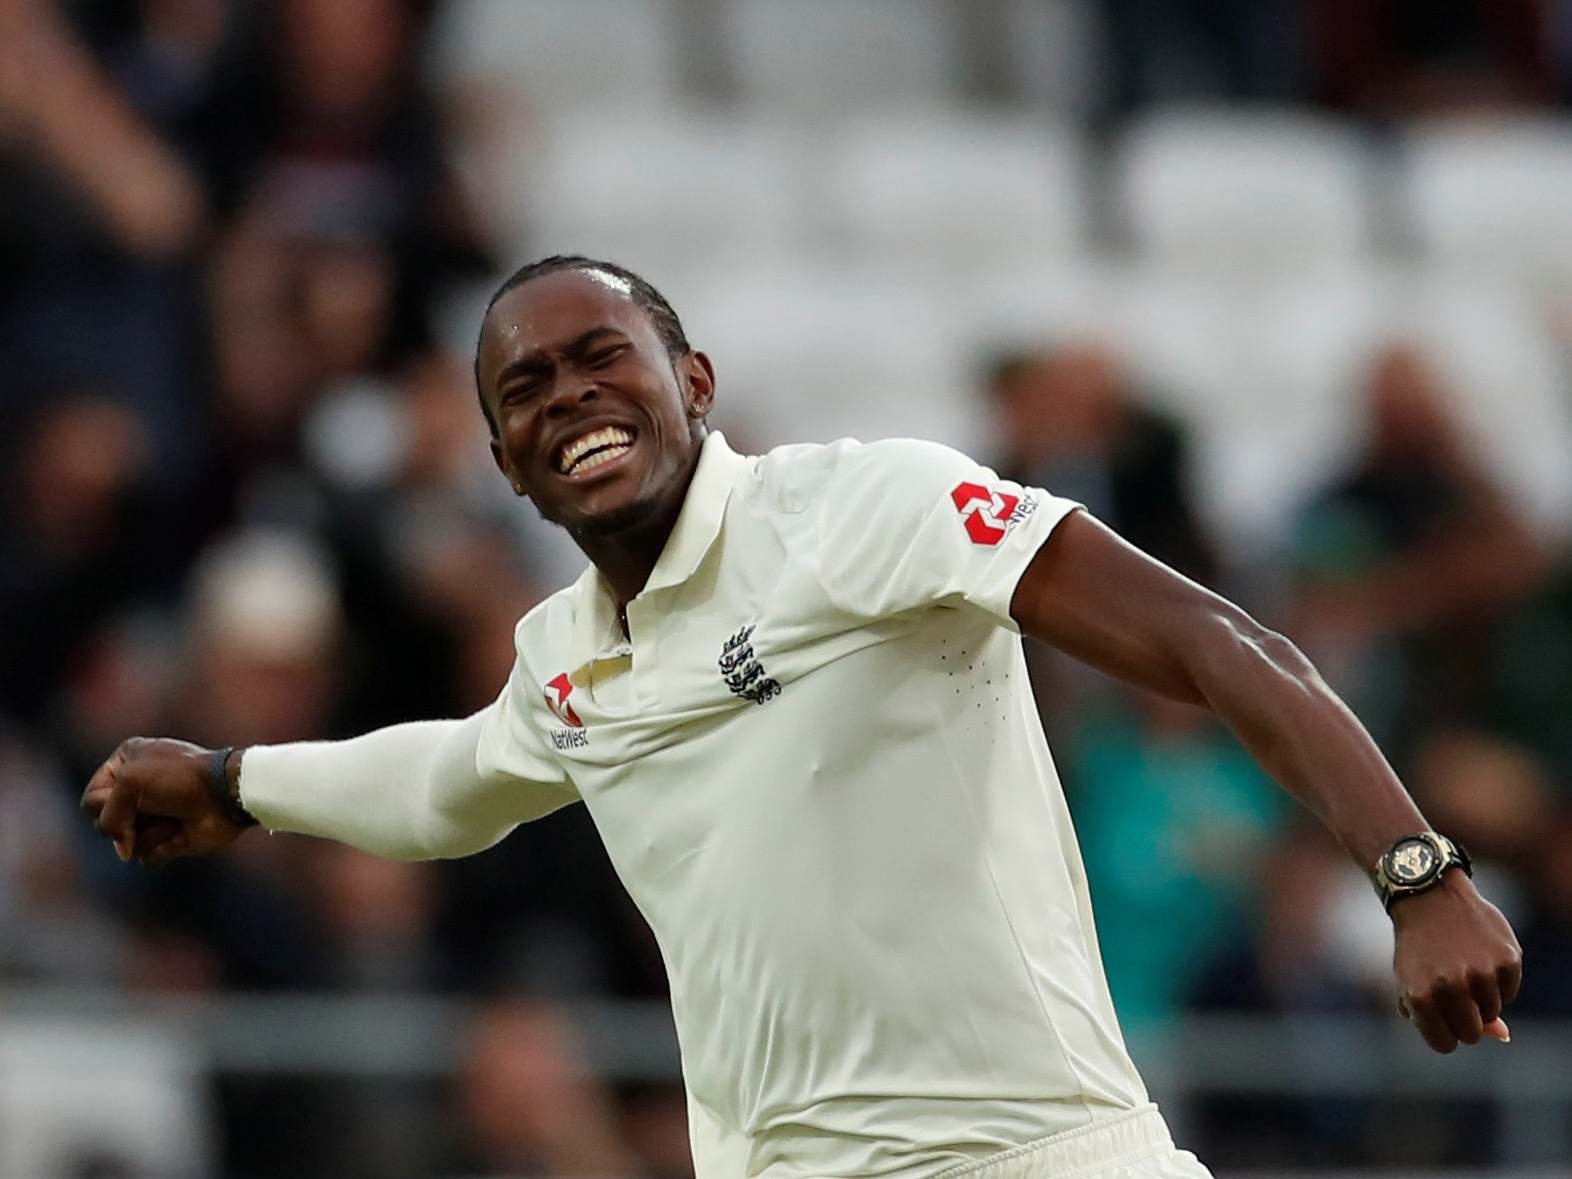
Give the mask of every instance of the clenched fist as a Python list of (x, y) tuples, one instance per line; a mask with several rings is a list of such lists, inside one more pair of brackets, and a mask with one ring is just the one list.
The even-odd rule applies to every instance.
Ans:
[(1518, 993), (1522, 975), (1522, 951), (1511, 927), (1499, 911), (1479, 895), (1463, 871), (1451, 871), (1441, 885), (1425, 893), (1399, 899), (1391, 907), (1396, 937), (1394, 965), (1400, 989), (1399, 1011), (1414, 1023), (1432, 1050), (1449, 1054), (1459, 1043), (1474, 1044), (1485, 1036), (1504, 1041), (1510, 1036), (1501, 1011)]
[[(132, 738), (122, 743), (94, 774), (81, 799), (81, 811), (111, 840), (122, 860), (136, 859), (157, 866), (181, 856), (201, 854), (226, 848), (246, 829), (227, 812), (209, 781), (215, 751), (174, 739)], [(241, 754), (230, 757), (231, 775)]]

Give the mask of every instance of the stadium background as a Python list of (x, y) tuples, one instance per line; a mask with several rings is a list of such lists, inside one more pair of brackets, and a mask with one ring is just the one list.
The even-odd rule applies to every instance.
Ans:
[(1513, 1041), (1434, 1058), (1392, 1012), (1389, 927), (1361, 875), (1200, 715), (1133, 695), (1038, 651), (1038, 691), (1085, 847), (1112, 985), (1135, 1054), (1182, 1137), (1224, 1176), (1271, 1172), (1564, 1174), (1572, 1158), (1572, 415), (1572, 124), (1572, 4), (1562, 0), (593, 0), (0, 0), (0, 1031), (0, 1176), (687, 1175), (684, 1118), (658, 955), (575, 807), (466, 862), (406, 866), (295, 838), (250, 836), (229, 857), (152, 872), (120, 864), (73, 811), (89, 772), (125, 734), (168, 733), (215, 745), (331, 736), (487, 704), (506, 675), (515, 616), (577, 571), (576, 553), (513, 501), (491, 467), (468, 370), (481, 304), (500, 274), (544, 252), (596, 252), (641, 270), (668, 295), (720, 372), (719, 425), (740, 449), (849, 434), (933, 436), (1090, 505), (1127, 535), (1294, 634), (1369, 723), (1434, 821), (1475, 850), (1480, 883), (1516, 922), (1527, 952)]

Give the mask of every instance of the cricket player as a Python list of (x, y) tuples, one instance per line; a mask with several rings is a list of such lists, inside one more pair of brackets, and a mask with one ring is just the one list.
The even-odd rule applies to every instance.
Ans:
[(1271, 774), (1325, 822), (1372, 880), (1394, 923), (1398, 1001), (1436, 1052), (1507, 1034), (1499, 1015), (1520, 986), (1520, 947), (1502, 914), (1474, 890), (1465, 851), (1428, 825), (1369, 736), (1289, 640), (1132, 547), (1071, 502), (1006, 480), (944, 446), (911, 440), (786, 446), (759, 457), (738, 456), (705, 423), (716, 394), (716, 373), (657, 290), (625, 268), (580, 257), (551, 257), (520, 270), (499, 289), (482, 322), (475, 373), (497, 467), (519, 497), (568, 530), (591, 562), (582, 577), (529, 612), (515, 629), (516, 664), (494, 704), (468, 718), (402, 724), (347, 740), (212, 751), (169, 739), (126, 741), (92, 778), (82, 807), (123, 856), (155, 864), (224, 847), (256, 823), (407, 859), (465, 856), (493, 845), (519, 824), (580, 800), (588, 807), (620, 876), (655, 933), (668, 969), (700, 1179), (865, 1177), (1002, 1179), (1017, 1176), (1205, 1177), (1193, 1155), (1177, 1149), (1127, 1055), (1102, 971), (1082, 861), (1025, 673), (1023, 632), (1144, 689), (1213, 709)]

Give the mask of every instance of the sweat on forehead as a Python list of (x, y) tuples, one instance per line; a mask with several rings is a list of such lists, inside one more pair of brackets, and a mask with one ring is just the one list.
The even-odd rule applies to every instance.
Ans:
[(594, 281), (604, 285), (631, 299), (633, 295), (633, 286), (628, 280), (600, 269), (592, 268), (585, 268), (576, 272)]
[(679, 318), (665, 297), (643, 277), (615, 263), (580, 255), (553, 255), (520, 267), (499, 286), (488, 303), (482, 327), (495, 306), (505, 295), (530, 282), (564, 272), (581, 275), (600, 288), (626, 297), (647, 312), (668, 353), (674, 358), (688, 351), (689, 345)]

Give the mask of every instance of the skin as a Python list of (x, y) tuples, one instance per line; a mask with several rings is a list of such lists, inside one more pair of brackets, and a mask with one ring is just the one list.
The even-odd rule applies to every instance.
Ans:
[[(530, 498), (544, 517), (566, 528), (624, 604), (643, 587), (677, 518), (697, 461), (714, 395), (714, 370), (707, 356), (697, 351), (671, 358), (647, 313), (613, 281), (578, 271), (560, 271), (509, 291), (494, 305), (482, 333), (478, 357), (479, 389), (496, 427), (492, 457), (517, 494)], [(555, 462), (563, 444), (607, 424), (624, 427), (637, 435), (630, 453), (584, 476), (566, 477)]]
[[(527, 282), (498, 301), (483, 330), (478, 360), (482, 396), (498, 427), (492, 451), (500, 472), (548, 518), (567, 528), (624, 604), (645, 585), (676, 520), (697, 462), (714, 393), (714, 370), (702, 353), (669, 356), (647, 314), (613, 282), (574, 271)], [(1142, 553), (1084, 512), (1064, 519), (1029, 565), (1012, 599), (1011, 613), (1024, 632), (1132, 684), (1215, 712), (1270, 773), (1329, 827), (1367, 873), (1396, 839), (1429, 826), (1368, 734), (1293, 644), (1226, 601)], [(1399, 1007), (1438, 1053), (1508, 1034), (1500, 1010), (1516, 995), (1521, 977), (1521, 950), (1506, 920), (1455, 870), (1436, 889), (1393, 904)], [(225, 847), (243, 831), (224, 816), (204, 782), (210, 752), (182, 741), (135, 739), (124, 743), (93, 777), (81, 807), (125, 858), (154, 864)], [(555, 459), (563, 443), (609, 423), (635, 432), (633, 450), (580, 480), (562, 476)], [(229, 789), (237, 797), (240, 754), (229, 758)]]

